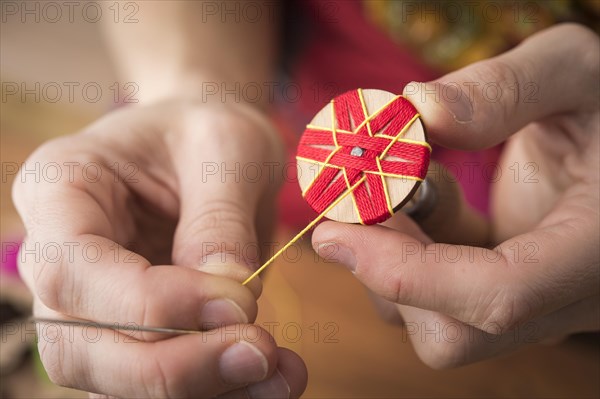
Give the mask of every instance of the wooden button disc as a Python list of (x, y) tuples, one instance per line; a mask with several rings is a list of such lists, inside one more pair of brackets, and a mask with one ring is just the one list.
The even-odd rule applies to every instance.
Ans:
[(355, 185), (355, 189), (325, 214), (327, 218), (341, 222), (369, 224), (380, 223), (388, 218), (411, 198), (426, 174), (431, 148), (427, 143), (424, 128), (416, 109), (404, 98), (385, 91), (372, 89), (356, 89), (335, 98), (318, 113), (307, 127), (298, 146), (297, 163), (298, 179), (304, 197), (316, 212), (322, 213), (337, 199)]

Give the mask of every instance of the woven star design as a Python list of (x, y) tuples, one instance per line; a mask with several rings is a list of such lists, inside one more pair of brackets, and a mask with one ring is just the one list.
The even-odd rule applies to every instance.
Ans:
[(362, 224), (380, 223), (390, 217), (393, 213), (386, 185), (385, 177), (421, 180), (425, 177), (428, 165), (431, 148), (426, 142), (410, 140), (402, 137), (419, 116), (415, 108), (404, 97), (398, 96), (369, 116), (361, 89), (344, 93), (332, 101), (332, 127), (327, 128), (308, 125), (300, 141), (298, 149), (297, 159), (317, 164), (323, 166), (315, 179), (303, 192), (303, 196), (316, 212), (322, 212), (343, 193), (353, 189), (352, 197)]

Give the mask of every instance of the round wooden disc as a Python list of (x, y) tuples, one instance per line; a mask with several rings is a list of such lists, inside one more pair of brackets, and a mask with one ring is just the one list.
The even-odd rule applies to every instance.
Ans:
[[(420, 184), (419, 180), (398, 177), (384, 176), (388, 193), (389, 203), (394, 212), (403, 206), (412, 196)], [(361, 219), (351, 194), (343, 199), (325, 215), (328, 219), (349, 223), (362, 223)], [(362, 94), (367, 115), (372, 115), (398, 96), (386, 91), (372, 89), (363, 89)], [(325, 167), (321, 164), (298, 158), (297, 163), (298, 179), (303, 195)], [(339, 129), (333, 113), (333, 105), (331, 101), (314, 117), (309, 126), (326, 129)], [(426, 142), (426, 137), (423, 125), (420, 118), (416, 118), (400, 137), (420, 142)], [(401, 159), (387, 155), (380, 160), (403, 161)], [(334, 150), (336, 146), (318, 146), (322, 148)], [(372, 131), (373, 136), (377, 136), (379, 132)], [(353, 132), (357, 126), (352, 122)]]

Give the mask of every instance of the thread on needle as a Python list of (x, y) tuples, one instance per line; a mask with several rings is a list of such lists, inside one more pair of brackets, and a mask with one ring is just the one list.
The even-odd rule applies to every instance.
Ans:
[(355, 189), (366, 180), (366, 176), (364, 176), (360, 179), (344, 193), (341, 195), (334, 201), (322, 212), (302, 230), (285, 245), (278, 251), (259, 268), (241, 284), (245, 285), (260, 274), (265, 269), (284, 252), (307, 232), (312, 228), (332, 209)]

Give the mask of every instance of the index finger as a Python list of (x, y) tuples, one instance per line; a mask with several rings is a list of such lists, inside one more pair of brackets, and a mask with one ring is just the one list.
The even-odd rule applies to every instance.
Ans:
[(444, 76), (436, 81), (424, 84), (412, 83), (406, 86), (403, 94), (412, 102), (424, 119), (430, 140), (446, 147), (467, 150), (488, 148), (501, 142), (528, 124), (551, 115), (568, 112), (596, 112), (598, 107), (599, 37), (592, 31), (579, 25), (564, 24), (537, 33), (512, 50), (496, 57), (473, 64)]
[[(15, 186), (15, 203), (26, 224), (28, 236), (22, 248), (20, 267), (22, 275), (36, 295), (53, 310), (79, 318), (103, 322), (133, 323), (140, 325), (188, 329), (202, 329), (203, 323), (244, 323), (256, 317), (256, 301), (251, 291), (230, 279), (179, 267), (151, 266), (149, 260), (125, 247), (127, 242), (135, 238), (135, 213), (126, 204), (133, 199), (124, 184), (114, 182), (112, 174), (105, 170), (95, 179), (85, 179), (83, 173), (74, 173), (74, 180), (21, 182)], [(71, 151), (65, 151), (63, 143), (43, 150), (32, 158), (32, 162), (46, 162), (78, 159)], [(107, 166), (98, 158), (95, 163), (103, 169)]]

